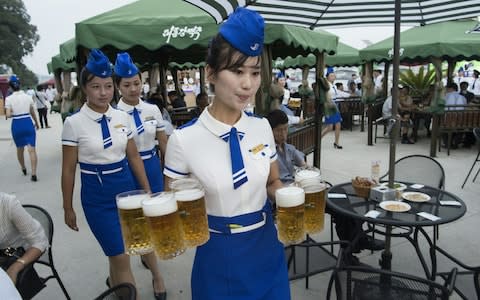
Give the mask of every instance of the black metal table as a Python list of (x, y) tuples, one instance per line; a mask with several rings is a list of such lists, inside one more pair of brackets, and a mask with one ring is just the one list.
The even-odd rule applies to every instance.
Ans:
[[(382, 253), (382, 258), (380, 262), (382, 269), (390, 270), (392, 256), (390, 246), (390, 239), (397, 236), (404, 237), (413, 245), (422, 265), (427, 278), (431, 278), (431, 274), (419, 247), (418, 240), (419, 233), (423, 235), (429, 244), (435, 244), (435, 239), (431, 240), (424, 227), (439, 225), (448, 223), (456, 220), (463, 216), (466, 212), (466, 207), (464, 202), (456, 196), (448, 192), (428, 186), (418, 189), (411, 188), (411, 183), (406, 183), (407, 189), (403, 192), (414, 191), (424, 193), (429, 195), (432, 198), (426, 202), (416, 202), (406, 201), (412, 208), (406, 212), (392, 212), (383, 210), (379, 205), (379, 202), (357, 196), (350, 182), (333, 186), (330, 190), (327, 200), (327, 206), (334, 211), (341, 214), (355, 219), (359, 219), (372, 224), (381, 224), (386, 226), (385, 232), (379, 232), (385, 235), (386, 241), (385, 249)], [(440, 217), (440, 220), (432, 221), (416, 214), (419, 212), (426, 212), (434, 215)], [(365, 217), (365, 214), (371, 210), (376, 210), (382, 213), (376, 218)], [(458, 201), (462, 206), (453, 206), (441, 205), (439, 201)], [(392, 233), (392, 226), (406, 228), (408, 231), (401, 233)], [(343, 194), (347, 196), (343, 198), (333, 197), (332, 194)]]

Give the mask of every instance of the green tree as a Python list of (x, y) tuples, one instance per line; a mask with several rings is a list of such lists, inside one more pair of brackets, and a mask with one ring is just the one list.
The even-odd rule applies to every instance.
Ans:
[(22, 62), (22, 58), (32, 52), (34, 47), (39, 39), (36, 26), (30, 24), (30, 17), (27, 12), (22, 0), (0, 0), (0, 64), (5, 64), (11, 66), (14, 73), (21, 77), (24, 84), (30, 85), (34, 84), (38, 81), (31, 71), (30, 72)]

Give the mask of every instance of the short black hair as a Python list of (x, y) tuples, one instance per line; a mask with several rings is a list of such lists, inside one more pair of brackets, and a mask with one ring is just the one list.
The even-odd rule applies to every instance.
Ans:
[(450, 88), (456, 91), (458, 91), (458, 85), (456, 83), (452, 82), (451, 82), (447, 84), (446, 87), (447, 89)]
[(288, 118), (286, 114), (282, 111), (277, 109), (272, 111), (267, 115), (267, 119), (272, 129), (273, 129), (280, 125), (288, 124)]

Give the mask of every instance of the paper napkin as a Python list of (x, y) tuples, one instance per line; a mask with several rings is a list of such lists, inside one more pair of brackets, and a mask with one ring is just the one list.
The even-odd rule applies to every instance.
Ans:
[(416, 214), (424, 218), (428, 219), (432, 221), (436, 221), (441, 219), (441, 218), (432, 214), (425, 212), (420, 212)]

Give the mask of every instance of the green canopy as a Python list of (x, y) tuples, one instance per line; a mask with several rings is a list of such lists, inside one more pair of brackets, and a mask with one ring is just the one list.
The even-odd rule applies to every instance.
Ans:
[[(111, 58), (119, 50), (129, 50), (135, 61), (141, 64), (148, 62), (157, 62), (161, 57), (181, 64), (186, 62), (197, 63), (203, 61), (205, 56), (205, 50), (210, 40), (218, 31), (218, 26), (210, 15), (197, 7), (180, 0), (140, 0), (135, 2), (88, 19), (76, 24), (76, 44), (87, 49), (94, 48), (102, 48)], [(273, 57), (279, 57), (320, 52), (334, 53), (337, 46), (338, 39), (335, 35), (319, 30), (315, 31), (294, 26), (267, 24), (265, 32), (265, 43), (271, 45)]]
[[(422, 26), (412, 28), (401, 33), (400, 42), (400, 60), (403, 62), (419, 62), (427, 60), (432, 57), (438, 57), (444, 59), (480, 59), (480, 34), (471, 32), (479, 22), (473, 20), (460, 20), (456, 21), (449, 21)], [(393, 37), (391, 37), (360, 50), (360, 57), (366, 61), (391, 61), (393, 56)]]
[(74, 62), (67, 63), (62, 59), (60, 54), (56, 54), (58, 55), (53, 56), (50, 63), (47, 64), (47, 68), (49, 73), (51, 73), (59, 70), (62, 71), (68, 71), (75, 70), (75, 66), (76, 67)]
[(66, 62), (71, 62), (75, 61), (76, 57), (76, 42), (75, 38), (72, 38), (67, 41), (59, 45), (60, 51), (60, 55), (62, 59)]
[[(359, 52), (358, 50), (343, 43), (339, 42), (336, 53), (333, 55), (327, 55), (325, 58), (325, 64), (328, 66), (354, 66), (359, 65), (363, 63), (359, 56)], [(306, 57), (300, 55), (294, 58), (289, 56), (283, 60), (278, 58), (274, 63), (274, 67), (282, 69), (287, 68), (300, 68), (304, 66), (314, 67), (316, 59), (314, 55), (310, 54)]]

